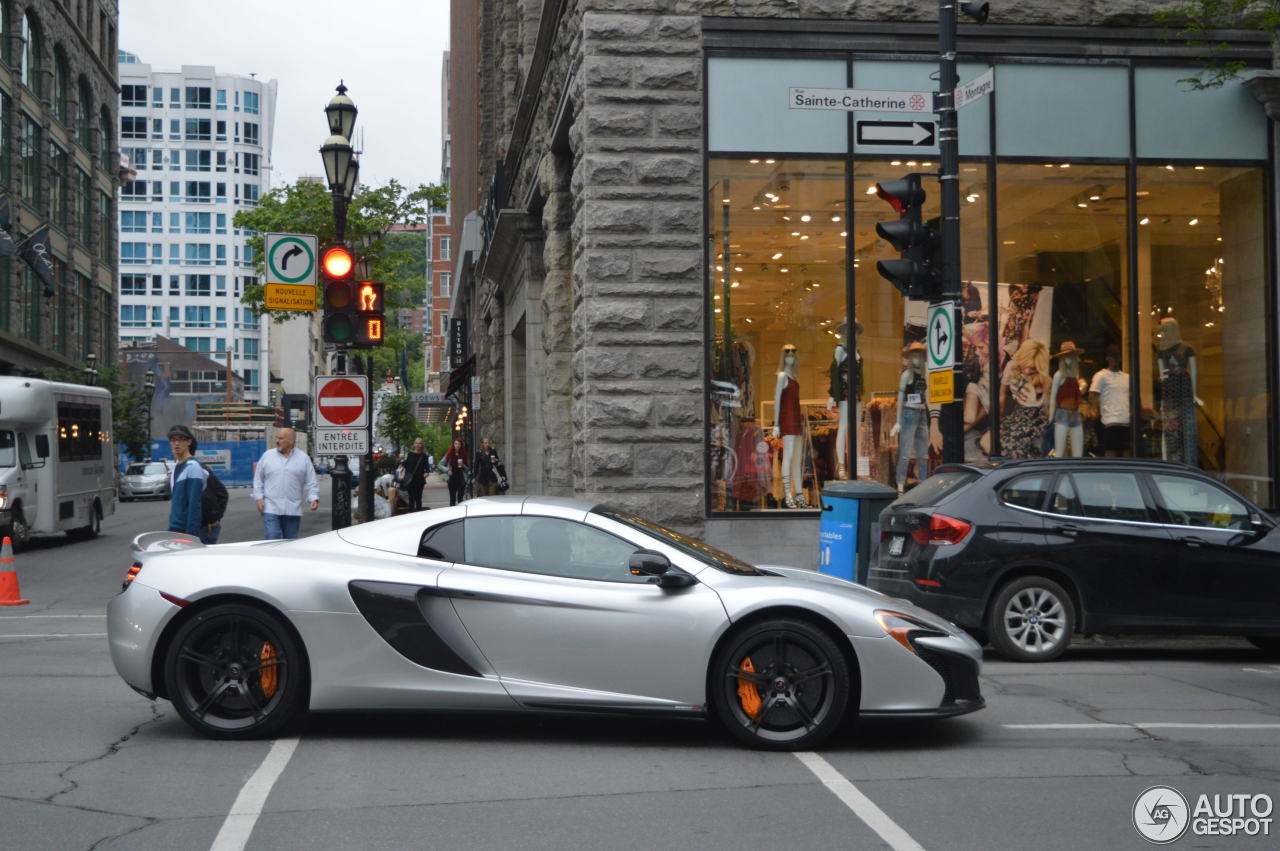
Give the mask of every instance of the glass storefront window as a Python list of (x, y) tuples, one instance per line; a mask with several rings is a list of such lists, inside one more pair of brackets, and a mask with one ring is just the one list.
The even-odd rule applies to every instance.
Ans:
[(1211, 473), (1250, 499), (1265, 505), (1271, 500), (1270, 378), (1266, 342), (1268, 331), (1264, 174), (1261, 168), (1173, 164), (1137, 168), (1139, 299), (1146, 309), (1139, 311), (1140, 396), (1146, 424), (1138, 447), (1142, 456), (1185, 462)]
[(817, 504), (821, 483), (836, 477), (834, 448), (841, 428), (840, 406), (832, 405), (833, 365), (847, 349), (845, 282), (846, 207), (845, 166), (841, 160), (754, 158), (712, 159), (708, 167), (709, 267), (711, 439), (711, 507), (713, 511), (753, 511)]
[[(1127, 196), (1125, 166), (1058, 162), (998, 165), (999, 328), (995, 341), (998, 353), (999, 454), (1012, 458), (1099, 455), (1114, 445), (1113, 454), (1129, 454), (1129, 378), (1125, 369), (1129, 304), (1127, 265)], [(1120, 360), (1108, 363), (1108, 354)]]

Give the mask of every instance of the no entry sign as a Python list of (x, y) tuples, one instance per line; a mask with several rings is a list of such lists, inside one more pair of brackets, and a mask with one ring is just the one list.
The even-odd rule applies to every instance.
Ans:
[(366, 428), (368, 424), (368, 385), (366, 376), (317, 376), (315, 380), (315, 391), (316, 407), (315, 426), (322, 428)]

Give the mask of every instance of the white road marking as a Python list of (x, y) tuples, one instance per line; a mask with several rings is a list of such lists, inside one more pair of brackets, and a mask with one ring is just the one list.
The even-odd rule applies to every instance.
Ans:
[(242, 851), (246, 845), (264, 804), (274, 784), (286, 767), (298, 744), (298, 739), (295, 737), (275, 740), (267, 755), (242, 788), (212, 845), (211, 851)]
[(1180, 722), (1149, 722), (1115, 723), (1090, 722), (1084, 723), (1003, 724), (1002, 726), (1008, 729), (1047, 730), (1096, 729), (1275, 729), (1280, 729), (1280, 723), (1202, 723)]
[(822, 757), (814, 752), (794, 752), (794, 756), (803, 764), (835, 795), (856, 815), (877, 833), (894, 851), (924, 851), (923, 847)]
[(59, 638), (95, 638), (106, 637), (107, 633), (38, 633), (34, 634), (0, 634), (0, 640), (7, 639)]

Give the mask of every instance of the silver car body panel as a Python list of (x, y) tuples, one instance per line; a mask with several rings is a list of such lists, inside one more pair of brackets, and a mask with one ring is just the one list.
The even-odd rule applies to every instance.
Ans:
[[(868, 711), (927, 713), (938, 709), (946, 687), (940, 675), (925, 661), (888, 636), (873, 617), (881, 607), (909, 615), (943, 635), (916, 640), (981, 663), (981, 648), (958, 628), (909, 603), (827, 575), (792, 568), (768, 567), (765, 575), (736, 574), (717, 569), (663, 540), (596, 513), (580, 501), (518, 497), (472, 499), (460, 506), (407, 515), (297, 540), (167, 550), (161, 537), (137, 556), (144, 565), (137, 579), (108, 605), (108, 631), (113, 661), (123, 679), (145, 693), (155, 694), (151, 661), (165, 627), (184, 610), (160, 594), (191, 604), (214, 597), (233, 596), (256, 600), (279, 611), (301, 636), (310, 663), (311, 709), (473, 708), (594, 709), (700, 711), (707, 701), (707, 670), (718, 642), (734, 623), (769, 609), (788, 607), (817, 614), (850, 640), (861, 670), (861, 709)], [(418, 558), (417, 551), (424, 530), (464, 517), (533, 514), (584, 522), (669, 557), (675, 569), (695, 575), (698, 582), (684, 588), (528, 573)], [(358, 605), (352, 586), (399, 589), (401, 605), (463, 662), (464, 673), (420, 665), (394, 646), (395, 632)]]

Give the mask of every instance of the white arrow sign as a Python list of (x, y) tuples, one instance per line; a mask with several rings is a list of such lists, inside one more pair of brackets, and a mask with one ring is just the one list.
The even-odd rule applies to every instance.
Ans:
[(857, 144), (867, 145), (931, 146), (935, 144), (936, 122), (910, 121), (857, 121)]

